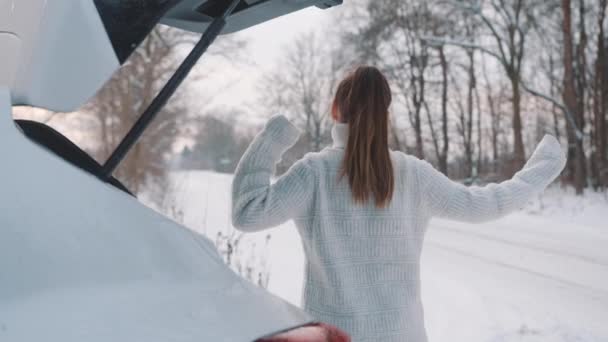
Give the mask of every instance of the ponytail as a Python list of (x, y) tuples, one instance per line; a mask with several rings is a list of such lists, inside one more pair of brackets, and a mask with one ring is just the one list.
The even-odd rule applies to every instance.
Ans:
[(390, 87), (386, 79), (378, 69), (364, 66), (358, 68), (342, 81), (339, 85), (332, 106), (332, 116), (347, 124), (349, 133), (342, 166), (340, 172), (340, 177), (347, 177), (350, 185), (353, 198), (356, 203), (365, 203), (372, 197), (377, 208), (387, 207), (392, 198), (394, 187), (394, 174), (388, 146), (388, 109), (392, 100)]

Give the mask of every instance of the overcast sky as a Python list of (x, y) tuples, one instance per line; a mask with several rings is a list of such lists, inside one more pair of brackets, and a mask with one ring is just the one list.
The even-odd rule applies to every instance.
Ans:
[(252, 106), (260, 105), (258, 99), (264, 95), (256, 85), (265, 71), (281, 67), (279, 62), (283, 51), (290, 42), (299, 35), (319, 29), (330, 21), (331, 13), (341, 7), (339, 6), (327, 10), (323, 10), (313, 7), (283, 16), (247, 29), (234, 34), (239, 38), (246, 38), (249, 44), (241, 62), (235, 64), (218, 61), (214, 58), (201, 59), (197, 68), (201, 73), (207, 70), (216, 70), (211, 76), (204, 79), (196, 84), (196, 89), (207, 94), (213, 94), (213, 100), (210, 104), (206, 95), (196, 96), (192, 100), (193, 106), (198, 107), (202, 110), (215, 107), (238, 108), (245, 111)]

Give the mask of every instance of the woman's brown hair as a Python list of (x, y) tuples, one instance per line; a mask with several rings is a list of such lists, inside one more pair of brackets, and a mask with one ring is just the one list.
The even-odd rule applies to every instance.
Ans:
[(392, 198), (394, 187), (394, 174), (388, 146), (388, 131), (389, 109), (392, 99), (390, 87), (385, 77), (377, 68), (368, 66), (360, 66), (343, 79), (337, 88), (332, 107), (332, 115), (335, 120), (348, 124), (348, 140), (345, 151), (340, 177), (347, 176), (354, 200), (358, 203), (366, 203), (371, 197), (375, 200), (376, 208), (386, 207)]

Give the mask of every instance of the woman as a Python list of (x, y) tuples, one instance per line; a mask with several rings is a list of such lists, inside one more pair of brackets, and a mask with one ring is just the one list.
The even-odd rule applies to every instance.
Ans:
[(274, 116), (256, 137), (240, 161), (233, 181), (232, 216), (234, 226), (244, 231), (256, 231), (272, 227), (293, 218), (301, 237), (306, 257), (303, 297), (304, 309), (319, 321), (330, 323), (350, 333), (354, 341), (426, 341), (420, 290), (420, 256), (427, 225), (432, 216), (470, 222), (483, 222), (499, 218), (520, 208), (530, 199), (541, 192), (560, 174), (566, 160), (558, 142), (553, 136), (545, 135), (523, 168), (509, 180), (481, 187), (468, 187), (450, 180), (426, 162), (400, 152), (388, 150), (389, 107), (391, 102), (391, 90), (385, 77), (374, 67), (362, 66), (352, 72), (339, 84), (332, 107), (332, 116), (335, 121), (332, 131), (333, 144), (318, 153), (310, 153), (296, 163), (272, 185), (270, 181), (275, 165), (285, 151), (296, 142), (300, 133), (284, 116)]

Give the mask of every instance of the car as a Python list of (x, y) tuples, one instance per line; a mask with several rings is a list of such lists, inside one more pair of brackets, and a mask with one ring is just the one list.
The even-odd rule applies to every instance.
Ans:
[[(112, 174), (114, 170), (217, 35), (241, 30), (291, 12), (313, 6), (325, 8), (341, 4), (340, 0), (0, 0), (0, 191), (0, 341), (20, 342), (41, 341), (81, 342), (160, 341), (198, 342), (203, 341), (254, 341), (317, 323), (305, 312), (241, 278), (226, 266), (211, 241), (142, 205)], [(41, 123), (12, 120), (11, 113), (13, 105), (27, 105), (58, 111), (72, 111), (85, 103), (113, 74), (158, 23), (203, 34), (200, 41), (105, 164), (100, 165), (61, 134)], [(321, 324), (314, 327), (328, 331), (334, 328)]]

